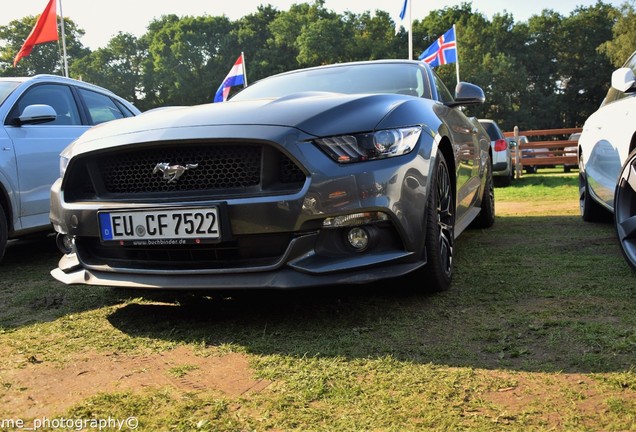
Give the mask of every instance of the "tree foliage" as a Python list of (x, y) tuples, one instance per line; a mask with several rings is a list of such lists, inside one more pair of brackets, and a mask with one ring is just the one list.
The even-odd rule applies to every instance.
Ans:
[[(15, 57), (37, 21), (37, 16), (28, 16), (18, 20), (13, 20), (6, 26), (0, 26), (0, 41), (4, 42), (0, 47), (0, 76), (28, 76), (45, 73), (64, 75), (64, 67), (62, 59), (63, 48), (60, 41), (41, 44), (36, 45), (29, 56), (22, 58), (14, 68), (13, 63)], [(78, 28), (72, 20), (65, 18), (64, 23), (65, 40), (68, 64), (89, 55), (90, 51), (81, 44), (80, 39), (84, 35), (84, 31)], [(62, 34), (60, 25), (58, 20), (58, 34)]]
[(626, 3), (618, 10), (611, 11), (616, 22), (613, 28), (613, 37), (600, 45), (599, 51), (607, 56), (615, 67), (621, 67), (627, 59), (636, 49), (636, 13), (633, 4)]
[[(79, 42), (84, 33), (71, 19), (65, 18), (66, 42), (71, 76), (101, 85), (132, 101), (142, 109), (168, 105), (189, 105), (209, 102), (237, 57), (244, 51), (249, 82), (288, 70), (338, 62), (408, 57), (408, 33), (403, 29), (396, 35), (395, 24), (388, 13), (381, 11), (339, 14), (326, 8), (324, 0), (315, 0), (309, 3), (296, 3), (284, 12), (270, 5), (259, 7), (256, 12), (233, 21), (224, 16), (188, 16), (166, 15), (149, 23), (146, 33), (140, 37), (123, 33), (116, 34), (106, 46), (92, 51)], [(460, 79), (480, 85), (486, 93), (487, 103), (471, 109), (471, 115), (497, 120), (507, 131), (517, 125), (523, 129), (581, 126), (587, 116), (596, 109), (607, 90), (611, 71), (622, 64), (636, 48), (636, 12), (629, 2), (618, 9), (600, 1), (589, 7), (579, 7), (566, 17), (551, 10), (545, 10), (523, 22), (516, 22), (509, 13), (496, 14), (490, 19), (472, 9), (471, 2), (436, 10), (422, 19), (413, 21), (414, 58), (455, 24), (458, 39)], [(62, 74), (59, 45), (55, 43), (37, 45), (31, 54), (13, 67), (13, 58), (35, 23), (36, 17), (29, 16), (0, 27), (0, 76), (11, 76), (44, 73)], [(436, 71), (452, 90), (457, 80), (455, 63), (438, 67)]]

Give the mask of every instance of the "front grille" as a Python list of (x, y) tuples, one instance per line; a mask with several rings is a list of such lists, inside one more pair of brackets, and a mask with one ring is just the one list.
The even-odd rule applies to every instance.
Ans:
[[(260, 146), (252, 145), (215, 145), (185, 148), (147, 149), (111, 155), (98, 159), (98, 166), (103, 178), (105, 189), (110, 193), (119, 194), (147, 192), (186, 191), (243, 188), (255, 186), (261, 182), (260, 169), (262, 161), (262, 150)], [(177, 181), (168, 182), (169, 178), (155, 167), (162, 162), (170, 165), (183, 167), (190, 166)]]
[(218, 244), (206, 244), (158, 246), (129, 246), (123, 247), (116, 244), (104, 244), (95, 238), (78, 238), (76, 243), (78, 254), (82, 262), (90, 266), (109, 266), (113, 268), (125, 268), (143, 270), (209, 270), (229, 268), (237, 269), (249, 267), (271, 266), (278, 262), (287, 249), (292, 238), (292, 234), (285, 233), (281, 234), (255, 235), (239, 237), (234, 240)]
[[(131, 199), (147, 197), (184, 197), (206, 197), (250, 194), (254, 195), (285, 192), (297, 192), (307, 178), (298, 165), (283, 153), (269, 145), (246, 143), (169, 143), (126, 150), (89, 154), (74, 161), (66, 175), (65, 196), (68, 201), (96, 199), (100, 197)], [(164, 172), (166, 166), (171, 166), (173, 172), (177, 167), (181, 172), (178, 178), (172, 179), (172, 174)]]

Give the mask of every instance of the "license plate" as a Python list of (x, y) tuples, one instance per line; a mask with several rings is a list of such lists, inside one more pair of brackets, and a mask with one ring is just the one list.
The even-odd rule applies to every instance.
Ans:
[(221, 237), (220, 233), (219, 212), (217, 207), (201, 208), (157, 209), (138, 211), (124, 211), (98, 212), (101, 240), (105, 242), (117, 241), (135, 245), (162, 245), (219, 242)]

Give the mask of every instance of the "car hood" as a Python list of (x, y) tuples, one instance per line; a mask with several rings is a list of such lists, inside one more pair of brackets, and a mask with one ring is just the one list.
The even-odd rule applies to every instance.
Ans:
[(146, 131), (174, 128), (189, 128), (207, 126), (236, 126), (259, 125), (291, 127), (314, 136), (330, 136), (347, 133), (363, 132), (374, 130), (382, 120), (403, 103), (417, 99), (410, 96), (384, 94), (362, 95), (349, 95), (329, 93), (298, 93), (281, 98), (217, 103), (186, 107), (169, 107), (151, 110), (136, 117), (106, 123), (91, 129), (82, 136), (81, 141), (86, 142), (124, 134), (135, 134)]

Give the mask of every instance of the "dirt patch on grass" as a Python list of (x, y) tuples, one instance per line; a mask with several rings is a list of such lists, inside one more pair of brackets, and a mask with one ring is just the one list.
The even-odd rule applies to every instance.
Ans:
[(0, 385), (4, 386), (5, 392), (0, 399), (0, 413), (13, 417), (36, 418), (62, 413), (74, 405), (99, 393), (134, 391), (170, 387), (180, 392), (210, 391), (231, 397), (235, 397), (250, 392), (259, 392), (269, 385), (268, 381), (254, 378), (246, 355), (235, 353), (209, 357), (198, 356), (189, 347), (179, 347), (171, 351), (144, 356), (131, 356), (114, 353), (109, 354), (89, 353), (81, 355), (60, 367), (31, 359), (26, 367), (2, 372)]
[[(570, 428), (574, 422), (578, 422), (583, 429), (590, 419), (599, 417), (608, 411), (607, 399), (619, 397), (624, 400), (635, 400), (636, 392), (629, 389), (610, 391), (606, 388), (601, 389), (596, 381), (583, 374), (535, 374), (521, 374), (505, 377), (514, 378), (515, 384), (511, 386), (484, 393), (483, 398), (489, 405), (482, 414), (492, 416), (496, 422), (505, 423), (528, 414), (542, 412), (541, 417), (545, 420), (547, 430), (560, 430)], [(573, 401), (564, 408), (563, 400)]]
[(526, 216), (539, 215), (578, 215), (580, 212), (578, 201), (573, 200), (561, 201), (546, 200), (544, 201), (514, 201), (496, 202), (496, 214), (499, 216), (514, 216), (521, 215)]

